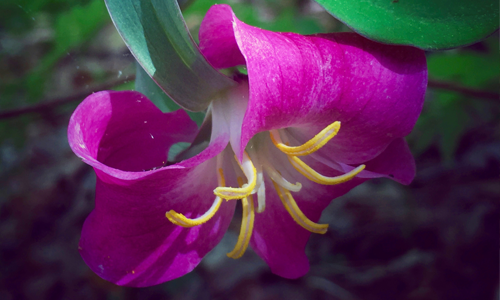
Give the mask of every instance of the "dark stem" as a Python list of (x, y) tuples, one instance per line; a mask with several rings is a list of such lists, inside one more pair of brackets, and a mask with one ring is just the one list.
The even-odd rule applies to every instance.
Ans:
[[(109, 82), (86, 89), (76, 94), (65, 97), (52, 100), (47, 100), (41, 101), (41, 103), (36, 105), (19, 108), (11, 110), (0, 112), (0, 120), (3, 119), (13, 118), (28, 113), (39, 113), (56, 108), (56, 107), (76, 101), (78, 101), (92, 93), (95, 92), (112, 88), (118, 85), (126, 83), (135, 79), (135, 75), (130, 75), (125, 79), (117, 80)], [(461, 86), (454, 83), (433, 80), (429, 80), (428, 85), (429, 88), (449, 90), (458, 92), (465, 95), (492, 100), (500, 100), (500, 94)]]
[(81, 100), (86, 97), (90, 94), (99, 91), (103, 90), (110, 89), (118, 85), (126, 83), (135, 80), (135, 75), (130, 75), (126, 78), (112, 81), (108, 82), (85, 89), (75, 94), (60, 98), (49, 100), (43, 100), (38, 104), (14, 109), (5, 111), (0, 111), (0, 120), (3, 119), (14, 118), (24, 114), (33, 113), (42, 113), (55, 108), (62, 105)]
[(430, 80), (429, 79), (428, 84), (428, 88), (441, 89), (455, 91), (468, 96), (487, 99), (492, 100), (500, 100), (500, 94), (498, 93), (480, 90), (466, 87), (458, 85), (454, 83), (442, 81)]

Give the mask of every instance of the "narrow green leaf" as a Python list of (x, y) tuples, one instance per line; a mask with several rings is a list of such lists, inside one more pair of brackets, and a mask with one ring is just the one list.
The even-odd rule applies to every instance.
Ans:
[(431, 50), (452, 48), (471, 44), (484, 38), (495, 31), (499, 26), (499, 0), (360, 0), (316, 0), (328, 11), (355, 31), (371, 39), (387, 43), (410, 45)]
[[(142, 68), (139, 64), (136, 64), (136, 73), (135, 90), (142, 93), (149, 99), (163, 112), (169, 112), (174, 111), (180, 109), (180, 106), (175, 103), (149, 76)], [(203, 121), (205, 114), (202, 112), (191, 112), (187, 111), (193, 121), (194, 120), (199, 127)]]
[(106, 0), (107, 7), (115, 25), (134, 56), (144, 69), (165, 92), (178, 104), (184, 108), (193, 111), (202, 111), (207, 107), (214, 95), (234, 84), (234, 82), (217, 71), (207, 62), (192, 39), (182, 17), (177, 1), (153, 0)]

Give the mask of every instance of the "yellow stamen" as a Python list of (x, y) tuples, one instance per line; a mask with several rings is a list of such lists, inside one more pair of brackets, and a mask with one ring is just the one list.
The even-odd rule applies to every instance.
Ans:
[[(249, 244), (253, 229), (254, 222), (255, 216), (255, 210), (254, 206), (253, 197), (251, 196), (242, 198), (242, 203), (243, 211), (242, 220), (239, 237), (237, 242), (233, 250), (229, 253), (227, 253), (227, 256), (234, 259), (238, 259), (243, 255)], [(243, 181), (241, 177), (238, 177), (237, 179), (240, 186), (243, 186)]]
[(331, 139), (336, 136), (340, 128), (340, 122), (336, 121), (325, 128), (311, 139), (302, 145), (300, 146), (292, 147), (284, 144), (282, 141), (278, 131), (276, 130), (270, 130), (270, 136), (272, 141), (275, 146), (283, 152), (288, 155), (297, 156), (303, 156), (311, 154), (315, 152), (321, 148)]
[(346, 182), (354, 178), (358, 174), (365, 168), (364, 164), (357, 167), (349, 172), (339, 176), (331, 177), (327, 177), (322, 175), (318, 173), (298, 158), (294, 156), (288, 156), (290, 162), (294, 168), (308, 179), (314, 182), (325, 185), (334, 185)]
[(218, 187), (214, 190), (214, 194), (219, 197), (228, 200), (240, 199), (249, 196), (255, 188), (257, 180), (257, 174), (256, 169), (253, 164), (251, 160), (245, 151), (240, 166), (243, 172), (247, 178), (248, 183), (239, 188), (225, 187)]
[(173, 210), (166, 212), (166, 216), (173, 224), (188, 228), (195, 226), (200, 225), (210, 220), (215, 214), (218, 210), (223, 200), (219, 197), (216, 197), (212, 205), (209, 210), (199, 217), (194, 219), (190, 219), (186, 217), (182, 214), (178, 213)]
[[(173, 210), (166, 212), (166, 216), (173, 224), (187, 228), (195, 226), (200, 225), (208, 221), (213, 217), (220, 207), (222, 200), (221, 198), (217, 196), (214, 201), (211, 207), (201, 216), (197, 218), (191, 219), (186, 217), (182, 214), (178, 213)], [(221, 186), (225, 186), (225, 180), (222, 168), (218, 168), (218, 182)]]
[(273, 184), (283, 204), (288, 212), (297, 224), (298, 224), (305, 229), (311, 232), (321, 234), (325, 234), (329, 225), (327, 224), (321, 224), (315, 223), (306, 217), (297, 205), (293, 197), (289, 191), (281, 187), (273, 181)]

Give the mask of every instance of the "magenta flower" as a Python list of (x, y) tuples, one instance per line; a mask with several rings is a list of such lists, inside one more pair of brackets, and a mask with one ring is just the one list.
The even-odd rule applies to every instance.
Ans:
[(167, 163), (167, 154), (173, 143), (193, 141), (197, 128), (184, 111), (163, 114), (144, 96), (136, 92), (101, 92), (90, 95), (75, 111), (70, 121), (68, 135), (71, 147), (97, 173), (96, 206), (85, 222), (80, 243), (81, 255), (92, 270), (105, 279), (121, 285), (147, 286), (161, 283), (189, 273), (220, 240), (227, 229), (234, 211), (236, 200), (241, 199), (244, 208), (239, 240), (228, 256), (238, 259), (249, 245), (267, 262), (273, 273), (288, 278), (298, 278), (308, 271), (309, 265), (304, 249), (311, 232), (325, 233), (329, 225), (316, 223), (322, 211), (331, 201), (369, 178), (388, 177), (407, 185), (413, 178), (415, 171), (413, 158), (403, 138), (411, 131), (421, 110), (427, 81), (427, 73), (424, 53), (416, 48), (377, 44), (353, 33), (343, 33), (307, 36), (290, 33), (275, 33), (249, 26), (238, 20), (228, 6), (216, 5), (209, 11), (200, 28), (200, 48), (211, 64), (219, 69), (246, 64), (249, 78), (239, 78), (239, 86), (213, 100), (209, 110), (212, 121), (211, 137), (205, 148), (192, 157), (173, 164)]

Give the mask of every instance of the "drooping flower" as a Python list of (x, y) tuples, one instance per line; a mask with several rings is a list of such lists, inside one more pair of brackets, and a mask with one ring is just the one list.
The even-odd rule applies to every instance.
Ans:
[(427, 79), (424, 53), (416, 48), (377, 44), (353, 33), (303, 36), (291, 33), (274, 33), (247, 25), (238, 20), (227, 5), (214, 5), (200, 27), (200, 48), (213, 67), (224, 68), (246, 64), (248, 77), (238, 76), (239, 86), (213, 100), (208, 112), (212, 133), (203, 150), (189, 149), (196, 154), (177, 163), (167, 162), (169, 147), (178, 142), (193, 142), (197, 128), (184, 111), (163, 114), (144, 96), (136, 92), (101, 92), (91, 95), (75, 110), (69, 125), (68, 136), (72, 150), (94, 169), (97, 175), (95, 208), (85, 222), (80, 243), (82, 257), (94, 272), (103, 278), (121, 285), (148, 286), (176, 278), (190, 272), (220, 240), (229, 225), (238, 198), (242, 200), (243, 214), (240, 235), (233, 251), (227, 255), (238, 259), (249, 245), (265, 260), (275, 274), (288, 278), (298, 278), (308, 271), (309, 265), (304, 249), (311, 232), (325, 233), (329, 225), (316, 223), (322, 211), (331, 201), (369, 178), (388, 177), (405, 184), (412, 180), (415, 172), (414, 161), (403, 137), (411, 131), (421, 110)]

